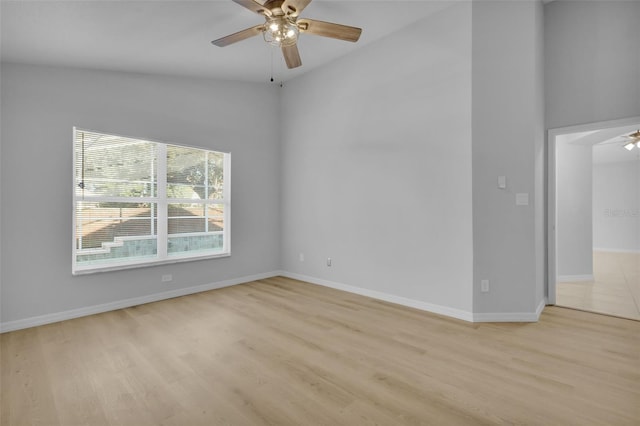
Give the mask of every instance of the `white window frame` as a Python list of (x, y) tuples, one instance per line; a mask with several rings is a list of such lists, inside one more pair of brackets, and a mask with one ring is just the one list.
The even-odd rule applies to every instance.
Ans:
[[(231, 153), (193, 146), (163, 142), (147, 138), (126, 136), (109, 132), (96, 131), (77, 127), (73, 127), (72, 150), (73, 155), (72, 170), (72, 275), (79, 275), (176, 263), (208, 259), (227, 257), (231, 256), (230, 231), (230, 217), (231, 193), (230, 189), (231, 167)], [(76, 207), (81, 199), (77, 194), (75, 169), (76, 165), (76, 152), (75, 145), (77, 133), (82, 131), (132, 139), (142, 140), (156, 144), (157, 166), (157, 197), (90, 197), (89, 200), (123, 202), (142, 202), (157, 203), (156, 213), (157, 223), (157, 257), (150, 259), (138, 259), (108, 262), (108, 264), (99, 264), (83, 265), (77, 261), (76, 231), (77, 219)], [(220, 252), (203, 254), (199, 252), (168, 255), (168, 205), (176, 203), (192, 203), (191, 199), (184, 199), (167, 198), (167, 176), (166, 149), (168, 145), (185, 147), (224, 154), (223, 165), (223, 196), (212, 204), (219, 204), (223, 206), (223, 247)], [(87, 201), (86, 197), (82, 200)]]

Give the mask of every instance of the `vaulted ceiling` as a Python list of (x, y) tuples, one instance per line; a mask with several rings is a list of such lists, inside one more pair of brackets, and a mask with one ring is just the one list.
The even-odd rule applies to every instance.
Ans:
[(177, 0), (133, 1), (84, 0), (60, 1), (56, 0), (1, 0), (1, 57), (3, 61), (170, 75), (204, 77), (259, 82), (268, 82), (272, 73), (276, 81), (284, 81), (322, 66), (344, 55), (354, 54), (368, 44), (453, 4), (456, 0), (434, 1), (373, 1), (351, 0), (344, 1), (314, 0), (300, 16), (364, 28), (361, 38), (356, 44), (307, 34), (300, 35), (299, 46), (303, 67), (291, 70), (286, 69), (279, 50), (270, 47), (258, 36), (224, 48), (213, 46), (210, 40), (262, 23), (262, 18), (230, 0)]

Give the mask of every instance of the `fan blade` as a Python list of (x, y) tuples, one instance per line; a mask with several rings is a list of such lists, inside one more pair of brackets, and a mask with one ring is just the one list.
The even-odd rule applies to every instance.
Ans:
[(288, 46), (282, 46), (282, 51), (286, 64), (289, 69), (295, 68), (301, 66), (302, 64), (298, 49), (296, 44)]
[(285, 0), (281, 6), (284, 13), (289, 16), (295, 17), (299, 15), (308, 5), (312, 0)]
[(262, 15), (271, 16), (272, 14), (271, 10), (270, 10), (259, 3), (253, 0), (232, 0), (236, 3), (246, 8), (255, 13)]
[(358, 40), (361, 34), (362, 29), (354, 27), (337, 24), (309, 19), (299, 19), (297, 21), (300, 31), (316, 35), (354, 42)]
[(211, 43), (217, 46), (222, 47), (241, 41), (259, 34), (264, 31), (264, 25), (258, 25), (253, 27), (252, 27), (221, 38), (213, 41)]

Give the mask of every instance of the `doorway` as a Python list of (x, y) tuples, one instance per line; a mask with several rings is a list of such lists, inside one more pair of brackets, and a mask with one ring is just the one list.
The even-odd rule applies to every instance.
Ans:
[(640, 147), (623, 148), (630, 141), (624, 136), (640, 128), (640, 116), (634, 118), (549, 130), (548, 228), (549, 282), (547, 295), (549, 303), (572, 308), (640, 320)]

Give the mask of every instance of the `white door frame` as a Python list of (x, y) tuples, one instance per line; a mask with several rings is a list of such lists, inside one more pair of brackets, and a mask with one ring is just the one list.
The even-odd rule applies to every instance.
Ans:
[(556, 167), (557, 137), (563, 135), (574, 133), (593, 131), (617, 127), (631, 126), (640, 123), (640, 116), (636, 116), (617, 120), (605, 121), (552, 129), (548, 129), (548, 191), (547, 195), (548, 215), (548, 227), (547, 231), (548, 239), (547, 255), (548, 259), (548, 271), (547, 304), (552, 305), (556, 304), (557, 252), (557, 236), (556, 229), (557, 219), (556, 178), (557, 172)]

